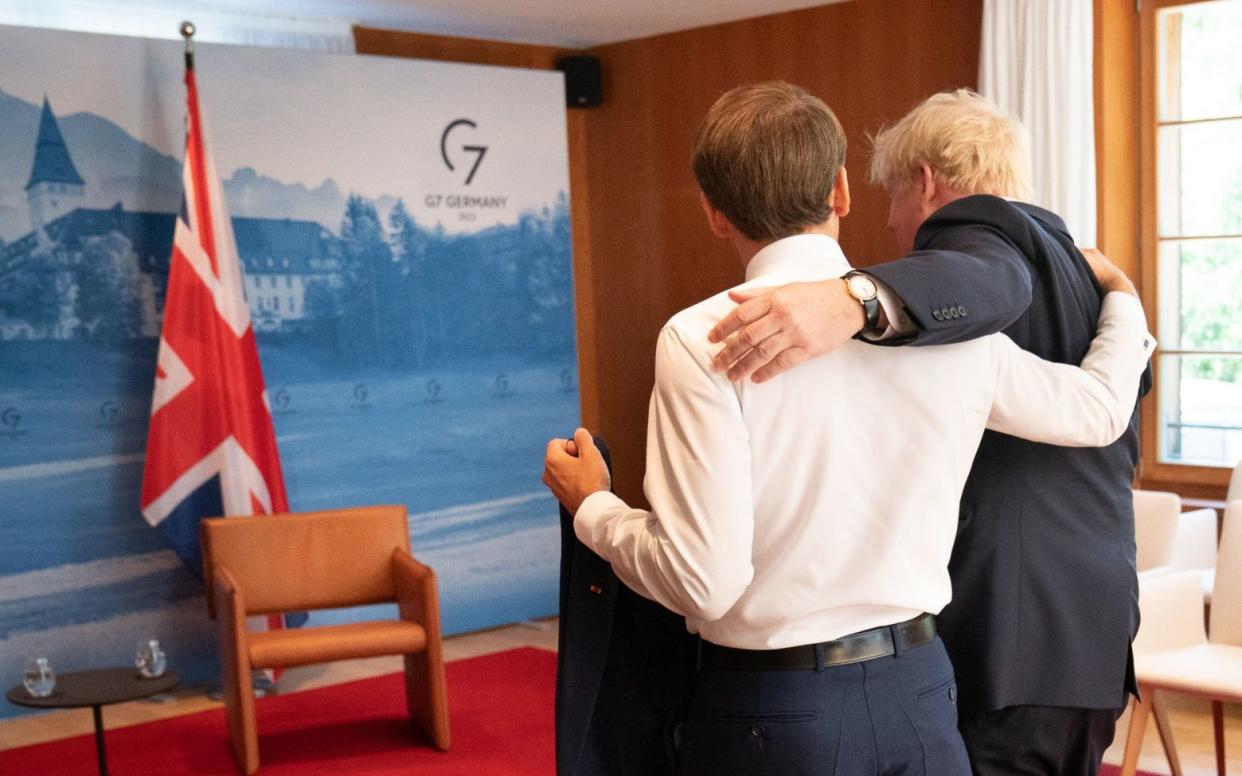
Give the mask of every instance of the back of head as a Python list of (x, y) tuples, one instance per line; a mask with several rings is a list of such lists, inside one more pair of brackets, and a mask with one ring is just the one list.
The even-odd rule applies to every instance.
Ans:
[(922, 165), (926, 164), (940, 183), (964, 194), (986, 194), (1021, 199), (1028, 197), (1029, 160), (1024, 129), (1017, 119), (1002, 112), (987, 99), (968, 89), (937, 93), (921, 103), (895, 124), (882, 130), (874, 139), (874, 152), (870, 172), (871, 181), (894, 193), (905, 190), (917, 176)]
[(844, 163), (846, 140), (841, 125), (829, 108), (819, 99), (792, 84), (773, 81), (735, 88), (719, 98), (704, 117), (695, 142), (692, 161), (698, 184), (710, 203), (750, 240), (764, 243), (790, 236), (827, 221), (831, 215), (830, 198), (837, 175)]

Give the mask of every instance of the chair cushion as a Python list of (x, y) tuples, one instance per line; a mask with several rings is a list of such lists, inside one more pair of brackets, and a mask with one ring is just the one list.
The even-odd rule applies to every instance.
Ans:
[(1242, 701), (1242, 647), (1210, 643), (1196, 646), (1136, 656), (1135, 665), (1138, 680), (1144, 686), (1229, 701)]
[(426, 646), (426, 633), (421, 625), (405, 621), (378, 621), (247, 633), (250, 662), (253, 668), (288, 667), (349, 659), (420, 652)]

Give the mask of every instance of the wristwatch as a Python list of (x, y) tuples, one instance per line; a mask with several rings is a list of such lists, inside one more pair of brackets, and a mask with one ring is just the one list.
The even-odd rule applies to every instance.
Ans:
[(843, 277), (846, 283), (847, 292), (862, 305), (866, 321), (862, 330), (863, 332), (875, 330), (879, 327), (880, 307), (878, 299), (878, 290), (875, 282), (869, 275), (856, 270), (846, 273)]

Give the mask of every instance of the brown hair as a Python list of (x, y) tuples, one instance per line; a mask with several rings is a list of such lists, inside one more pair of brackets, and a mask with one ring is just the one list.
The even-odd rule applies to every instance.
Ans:
[(768, 242), (799, 233), (806, 228), (826, 222), (831, 214), (829, 200), (839, 171), (845, 160), (846, 139), (839, 121), (824, 102), (800, 88), (784, 82), (773, 81), (739, 87), (724, 94), (711, 107), (698, 130), (691, 163), (698, 183), (710, 203), (750, 240)]

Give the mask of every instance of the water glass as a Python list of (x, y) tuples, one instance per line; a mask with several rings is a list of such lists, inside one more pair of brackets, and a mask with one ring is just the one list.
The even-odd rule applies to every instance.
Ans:
[(157, 639), (149, 639), (140, 643), (135, 654), (135, 664), (142, 676), (146, 678), (155, 678), (163, 675), (166, 669), (166, 657)]
[(56, 684), (55, 674), (47, 657), (34, 657), (27, 662), (24, 670), (23, 683), (26, 690), (33, 698), (48, 698), (52, 693)]

